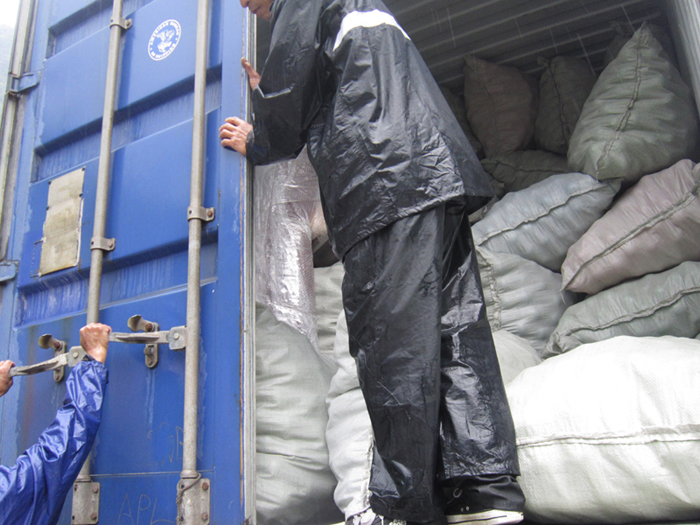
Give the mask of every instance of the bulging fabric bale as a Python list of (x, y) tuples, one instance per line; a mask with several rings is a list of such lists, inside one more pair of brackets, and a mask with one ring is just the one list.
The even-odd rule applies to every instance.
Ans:
[(700, 262), (685, 262), (680, 265), (663, 273), (651, 274), (636, 280), (623, 283), (592, 296), (568, 308), (548, 341), (543, 357), (549, 357), (569, 351), (583, 344), (600, 341), (621, 335), (628, 335), (640, 337), (669, 335), (680, 337), (695, 337), (700, 331)]
[(596, 81), (596, 76), (586, 60), (573, 57), (558, 56), (549, 61), (541, 59), (540, 63), (545, 66), (545, 70), (540, 80), (539, 105), (535, 128), (535, 142), (539, 148), (563, 155), (567, 154), (570, 138), (580, 117), (583, 106), (589, 95)]
[(484, 154), (489, 157), (527, 148), (532, 142), (538, 102), (537, 88), (533, 80), (514, 68), (490, 63), (472, 56), (466, 56), (464, 97), (468, 120), (471, 127), (484, 149)]
[(599, 182), (587, 175), (578, 172), (552, 176), (523, 190), (505, 195), (502, 200), (495, 204), (489, 213), (473, 227), (474, 240), (476, 244), (492, 252), (511, 253), (535, 262), (553, 271), (559, 271), (568, 250), (608, 208), (619, 187), (619, 182)]
[(700, 406), (695, 395), (700, 367), (700, 341), (686, 338), (636, 338), (624, 336), (582, 346), (565, 355), (553, 358), (523, 372), (506, 388), (516, 431), (521, 474), (519, 481), (526, 497), (525, 519), (543, 523), (634, 523), (700, 519), (700, 471), (694, 458), (700, 457)]
[[(606, 49), (604, 59), (604, 64), (606, 68), (618, 55), (620, 51), (624, 46), (632, 37), (634, 33), (634, 29), (627, 24), (621, 24), (615, 21), (611, 24), (617, 33)], [(667, 30), (662, 27), (655, 24), (648, 24), (649, 28), (668, 56), (673, 65), (677, 67), (678, 61), (672, 37)]]
[(541, 363), (542, 359), (532, 345), (526, 340), (505, 330), (493, 331), (493, 337), (502, 378), (505, 385), (509, 384), (513, 380), (524, 370), (530, 367), (535, 366)]
[(567, 292), (561, 293), (561, 276), (533, 262), (508, 253), (496, 253), (477, 247), (478, 262), (488, 319), (493, 331), (505, 330), (524, 339), (538, 351), (542, 352), (547, 341), (567, 307), (573, 303), (573, 296)]
[(450, 90), (444, 87), (440, 87), (441, 91), (458, 122), (465, 134), (478, 158), (483, 158), (483, 147), (472, 130), (467, 119), (465, 106), (462, 98), (456, 95)]
[(646, 174), (657, 172), (685, 158), (691, 158), (696, 149), (698, 138), (698, 116), (691, 92), (648, 27), (644, 24), (622, 49), (616, 59), (602, 72), (587, 101), (571, 138), (568, 158), (571, 168), (591, 175), (600, 180), (618, 178), (633, 182)]
[(330, 382), (330, 373), (306, 336), (276, 319), (269, 308), (258, 305), (256, 323), (256, 480), (258, 523), (279, 525), (305, 523), (332, 523), (340, 521), (341, 516), (332, 499), (336, 481), (328, 463), (329, 459), (325, 436), (325, 430), (328, 419), (325, 401)]
[(504, 186), (504, 190), (501, 195), (507, 192), (518, 191), (524, 189), (553, 175), (569, 173), (567, 157), (544, 151), (536, 150), (523, 150), (484, 159), (480, 162), (487, 173)]
[(628, 279), (668, 269), (688, 260), (700, 261), (700, 201), (698, 194), (700, 187), (700, 166), (689, 160), (682, 160), (670, 168), (655, 174), (645, 176), (621, 197), (605, 215), (593, 224), (583, 237), (570, 248), (562, 267), (563, 284), (568, 290), (593, 294)]

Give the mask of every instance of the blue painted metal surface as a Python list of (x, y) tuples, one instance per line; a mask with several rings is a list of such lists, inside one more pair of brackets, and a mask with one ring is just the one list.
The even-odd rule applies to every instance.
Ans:
[[(19, 260), (18, 276), (4, 286), (0, 314), (0, 359), (10, 358), (19, 366), (53, 357), (36, 342), (46, 332), (73, 345), (78, 344), (80, 327), (85, 323), (90, 252), (111, 7), (111, 0), (37, 0), (34, 43), (28, 70), (42, 73), (39, 86), (27, 94), (8, 260)], [(125, 0), (124, 16), (134, 22), (123, 38), (106, 237), (116, 238), (116, 248), (105, 257), (100, 320), (125, 333), (127, 319), (135, 313), (160, 324), (161, 330), (185, 324), (187, 268), (187, 249), (195, 42), (197, 0)], [(198, 470), (212, 481), (211, 524), (244, 523), (241, 426), (243, 418), (241, 352), (243, 338), (245, 174), (240, 156), (219, 147), (218, 128), (225, 116), (245, 113), (240, 57), (244, 54), (246, 18), (237, 1), (212, 0), (207, 97), (207, 155), (204, 207), (216, 207), (216, 220), (203, 227)], [(101, 483), (100, 523), (125, 525), (176, 523), (176, 487), (182, 467), (182, 433), (185, 354), (161, 346), (160, 363), (153, 371), (145, 366), (142, 346), (113, 343), (106, 362), (110, 373), (103, 420), (94, 451), (92, 477)], [(38, 276), (49, 182), (80, 167), (85, 169), (79, 266)], [(1, 460), (6, 465), (34, 441), (60, 406), (65, 390), (49, 373), (15, 379), (15, 385), (0, 402), (3, 413)], [(181, 32), (176, 48), (159, 61), (148, 55), (155, 29), (168, 20), (178, 21)], [(71, 502), (66, 502), (60, 523), (69, 525)]]

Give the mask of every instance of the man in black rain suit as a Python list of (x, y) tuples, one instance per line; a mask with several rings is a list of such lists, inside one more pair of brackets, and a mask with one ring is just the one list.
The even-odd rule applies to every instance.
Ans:
[(343, 301), (348, 324), (351, 352), (356, 359), (361, 386), (373, 426), (375, 447), (370, 487), (370, 503), (379, 524), (387, 520), (429, 523), (446, 519), (450, 523), (494, 525), (521, 522), (524, 498), (515, 478), (518, 473), (514, 431), (486, 313), (472, 238), (467, 215), (485, 204), (492, 195), (488, 179), (417, 49), (380, 0), (247, 0), (240, 0), (242, 6), (273, 23), (270, 52), (261, 77), (244, 61), (253, 89), (253, 125), (233, 116), (220, 129), (221, 144), (237, 150), (256, 166), (296, 156), (305, 144), (319, 179), (323, 208), (333, 248), (344, 264)]

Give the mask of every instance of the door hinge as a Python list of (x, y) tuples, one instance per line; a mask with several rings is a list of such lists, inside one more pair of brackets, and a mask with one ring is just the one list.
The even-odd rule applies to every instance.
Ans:
[(0, 283), (9, 281), (15, 278), (18, 272), (18, 261), (4, 261), (0, 263)]
[(10, 75), (10, 84), (7, 93), (11, 95), (17, 96), (26, 92), (37, 86), (40, 81), (40, 74), (37, 72), (33, 72), (20, 75)]

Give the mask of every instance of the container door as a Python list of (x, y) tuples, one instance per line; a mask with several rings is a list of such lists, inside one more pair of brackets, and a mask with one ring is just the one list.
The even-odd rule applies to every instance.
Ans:
[[(48, 333), (72, 346), (79, 344), (79, 330), (85, 321), (101, 124), (103, 110), (112, 4), (106, 0), (34, 0), (34, 29), (25, 69), (40, 82), (25, 92), (17, 175), (13, 220), (7, 259), (18, 261), (18, 275), (4, 287), (0, 315), (0, 357), (24, 366), (53, 357), (53, 352), (39, 347), (38, 336)], [(100, 319), (119, 332), (129, 332), (126, 321), (135, 314), (158, 324), (161, 330), (185, 325), (189, 204), (197, 0), (125, 0), (123, 17), (132, 21), (122, 40), (106, 237), (115, 239), (115, 248), (105, 256)], [(239, 60), (246, 51), (248, 24), (238, 1), (212, 0), (210, 16), (204, 206), (216, 208), (215, 220), (204, 225), (202, 257), (198, 453), (198, 471), (211, 481), (211, 512), (205, 523), (244, 523), (245, 515), (243, 443), (245, 413), (243, 392), (246, 309), (246, 179), (244, 162), (238, 154), (221, 149), (217, 130), (227, 115), (245, 115), (245, 84)], [(130, 525), (176, 522), (176, 491), (182, 464), (182, 438), (185, 354), (160, 345), (158, 365), (148, 368), (143, 345), (111, 343), (108, 358), (109, 380), (102, 422), (93, 452), (91, 476), (101, 484), (99, 523)], [(52, 420), (65, 395), (65, 381), (56, 383), (51, 372), (15, 379), (14, 386), (0, 402), (3, 413), (1, 460), (7, 466), (32, 443)], [(71, 524), (70, 496), (64, 507), (60, 524)]]

